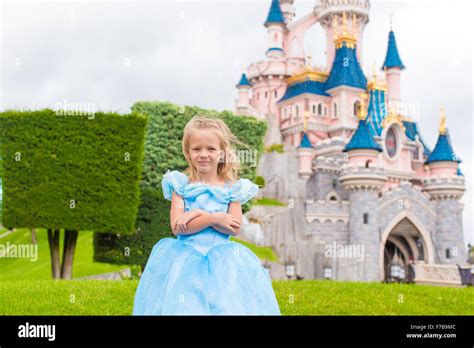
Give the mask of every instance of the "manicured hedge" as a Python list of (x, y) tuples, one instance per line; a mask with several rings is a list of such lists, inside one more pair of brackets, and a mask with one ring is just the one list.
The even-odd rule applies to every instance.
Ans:
[(7, 111), (0, 114), (0, 140), (3, 146), (3, 225), (9, 228), (33, 227), (40, 228), (76, 230), (90, 230), (117, 233), (133, 233), (136, 216), (140, 200), (139, 182), (141, 178), (144, 141), (147, 121), (147, 117), (134, 112), (127, 115), (121, 115), (114, 113), (96, 113), (93, 118), (81, 116), (66, 116), (49, 109), (34, 111)]

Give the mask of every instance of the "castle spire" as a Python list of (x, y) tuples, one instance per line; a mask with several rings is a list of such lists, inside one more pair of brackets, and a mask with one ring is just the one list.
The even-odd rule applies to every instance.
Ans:
[(450, 140), (448, 131), (446, 127), (446, 119), (445, 112), (444, 108), (441, 108), (440, 124), (439, 131), (439, 136), (436, 144), (434, 149), (431, 153), (426, 162), (427, 165), (433, 162), (439, 162), (444, 161), (461, 163), (460, 159), (456, 155), (454, 151)]
[(401, 60), (398, 50), (395, 35), (393, 30), (392, 29), (392, 19), (391, 17), (391, 22), (390, 26), (391, 26), (388, 39), (388, 46), (386, 56), (384, 63), (382, 67), (382, 70), (392, 68), (398, 68), (401, 70), (405, 69), (405, 67)]
[(279, 0), (272, 0), (267, 18), (264, 24), (264, 26), (268, 28), (269, 25), (274, 23), (285, 24), (283, 13), (282, 13), (280, 5)]
[(251, 86), (251, 85), (245, 73), (242, 73), (242, 74), (241, 78), (239, 82), (236, 86), (236, 87), (245, 86)]
[(359, 122), (358, 127), (352, 136), (349, 142), (342, 151), (347, 152), (353, 150), (374, 150), (380, 152), (383, 150), (378, 143), (374, 139), (370, 131), (368, 122), (367, 121), (367, 112), (365, 109), (365, 101), (369, 94), (364, 93), (360, 93), (361, 99), (360, 103), (360, 108), (358, 111)]

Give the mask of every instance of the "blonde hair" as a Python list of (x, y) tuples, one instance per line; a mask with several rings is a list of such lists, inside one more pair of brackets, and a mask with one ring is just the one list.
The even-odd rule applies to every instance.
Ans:
[(220, 179), (226, 182), (229, 180), (233, 182), (238, 179), (240, 169), (240, 162), (237, 158), (234, 146), (236, 144), (249, 148), (246, 144), (242, 142), (232, 133), (228, 127), (220, 118), (208, 116), (208, 115), (202, 113), (196, 115), (185, 125), (183, 135), (182, 146), (182, 150), (188, 164), (188, 168), (183, 172), (189, 176), (190, 181), (201, 181), (198, 169), (192, 164), (189, 150), (190, 144), (189, 144), (191, 135), (194, 130), (198, 130), (207, 129), (213, 131), (218, 136), (223, 154), (222, 160), (219, 161), (217, 169), (217, 174)]

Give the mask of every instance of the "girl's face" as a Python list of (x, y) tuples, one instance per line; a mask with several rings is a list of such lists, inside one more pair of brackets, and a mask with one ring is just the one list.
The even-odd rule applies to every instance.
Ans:
[(193, 165), (202, 174), (217, 173), (217, 169), (219, 160), (223, 154), (223, 151), (220, 146), (220, 141), (217, 135), (212, 131), (199, 129), (201, 130), (194, 130), (191, 135), (189, 141), (189, 154)]

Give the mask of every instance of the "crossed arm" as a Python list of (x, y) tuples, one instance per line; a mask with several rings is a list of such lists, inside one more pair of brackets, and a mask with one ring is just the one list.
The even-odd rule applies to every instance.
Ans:
[(173, 191), (170, 215), (170, 221), (172, 230), (174, 235), (186, 235), (193, 234), (205, 228), (210, 226), (223, 233), (235, 236), (239, 234), (242, 217), (242, 212), (240, 202), (230, 202), (228, 212), (226, 213), (222, 212), (210, 213), (200, 209), (195, 209), (188, 212), (184, 212), (184, 199)]

